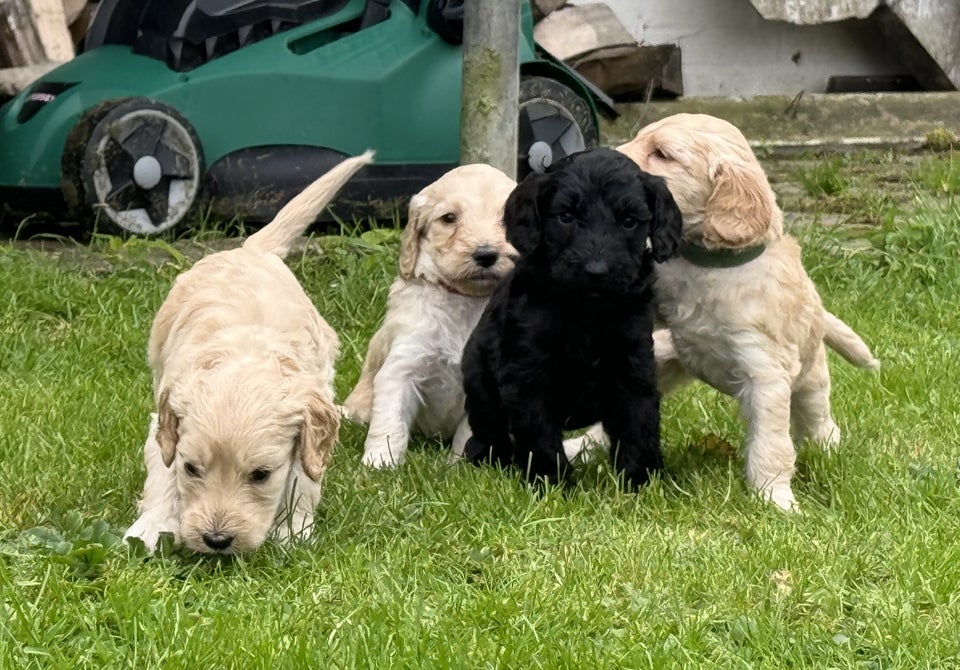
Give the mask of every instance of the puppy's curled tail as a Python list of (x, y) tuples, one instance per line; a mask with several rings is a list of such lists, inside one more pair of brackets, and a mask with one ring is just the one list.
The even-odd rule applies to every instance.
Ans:
[(824, 340), (827, 345), (854, 366), (877, 371), (880, 367), (880, 363), (873, 355), (869, 348), (863, 341), (847, 324), (831, 313), (824, 310), (825, 335)]
[(369, 150), (358, 156), (346, 159), (325, 173), (287, 203), (269, 224), (248, 238), (242, 245), (246, 248), (277, 255), (282, 258), (287, 255), (293, 242), (302, 235), (308, 226), (312, 224), (341, 188), (362, 167), (372, 162), (374, 152)]

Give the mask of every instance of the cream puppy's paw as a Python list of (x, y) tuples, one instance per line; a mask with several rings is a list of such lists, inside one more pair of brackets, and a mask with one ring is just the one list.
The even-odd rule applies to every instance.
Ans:
[(125, 542), (130, 538), (137, 538), (141, 540), (148, 552), (153, 553), (156, 549), (161, 533), (172, 533), (175, 543), (180, 544), (180, 532), (179, 521), (173, 518), (145, 513), (138, 518), (126, 531), (123, 538)]
[(352, 407), (345, 404), (338, 404), (336, 407), (341, 417), (351, 422), (364, 425), (368, 423), (369, 417), (363, 415)]
[(462, 460), (464, 456), (465, 445), (472, 435), (472, 433), (467, 419), (465, 416), (458, 425), (452, 440), (451, 450), (448, 459), (448, 464), (454, 464)]
[(270, 531), (269, 536), (273, 539), (281, 543), (285, 543), (292, 539), (305, 540), (311, 536), (313, 528), (313, 518), (308, 519), (295, 519), (288, 521), (280, 521)]
[(391, 449), (387, 442), (376, 444), (372, 444), (368, 440), (362, 459), (362, 463), (367, 466), (377, 469), (384, 469), (397, 467), (402, 465), (405, 459), (405, 453), (397, 450)]
[(840, 443), (841, 437), (841, 430), (834, 421), (830, 420), (818, 426), (811, 436), (812, 439), (821, 446), (826, 451), (830, 451)]
[(594, 424), (583, 435), (566, 439), (563, 442), (564, 453), (570, 463), (589, 461), (593, 456), (600, 452), (605, 452), (609, 446), (609, 442), (601, 424)]
[(799, 513), (800, 511), (799, 505), (789, 485), (777, 484), (760, 491), (761, 496), (773, 503), (782, 510), (786, 512)]

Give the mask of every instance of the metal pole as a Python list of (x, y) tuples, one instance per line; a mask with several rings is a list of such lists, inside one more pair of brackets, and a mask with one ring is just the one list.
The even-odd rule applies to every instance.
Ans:
[(461, 113), (461, 164), (476, 163), (488, 163), (516, 179), (519, 70), (518, 48), (521, 0), (464, 0), (464, 26)]

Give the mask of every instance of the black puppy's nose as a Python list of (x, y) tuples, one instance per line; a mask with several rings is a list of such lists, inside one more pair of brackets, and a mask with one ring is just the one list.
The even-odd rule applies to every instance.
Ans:
[(484, 268), (488, 268), (495, 264), (499, 258), (499, 252), (492, 246), (488, 245), (484, 245), (479, 247), (472, 253), (472, 257), (476, 264)]
[(234, 538), (233, 536), (224, 534), (219, 532), (213, 533), (203, 533), (202, 538), (205, 544), (212, 549), (217, 550), (222, 550), (226, 549), (231, 545)]
[(585, 272), (589, 277), (596, 278), (604, 277), (608, 274), (609, 270), (607, 263), (595, 260), (587, 263), (584, 268)]

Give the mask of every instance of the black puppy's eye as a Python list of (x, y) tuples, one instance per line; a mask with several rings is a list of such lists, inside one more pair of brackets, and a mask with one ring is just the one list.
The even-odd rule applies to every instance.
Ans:
[(184, 470), (187, 475), (192, 478), (198, 478), (202, 475), (198, 466), (191, 462), (185, 462), (184, 465)]
[(443, 223), (450, 224), (456, 223), (458, 219), (457, 214), (453, 212), (448, 212), (441, 217), (441, 220)]
[(573, 223), (575, 217), (572, 213), (568, 212), (562, 212), (557, 215), (557, 219), (561, 224), (566, 225)]
[(630, 231), (636, 228), (639, 222), (638, 218), (634, 216), (630, 215), (625, 217), (621, 219), (621, 224), (624, 230)]
[(269, 478), (273, 471), (265, 468), (259, 468), (252, 471), (249, 475), (249, 480), (254, 483), (261, 483), (265, 481)]

